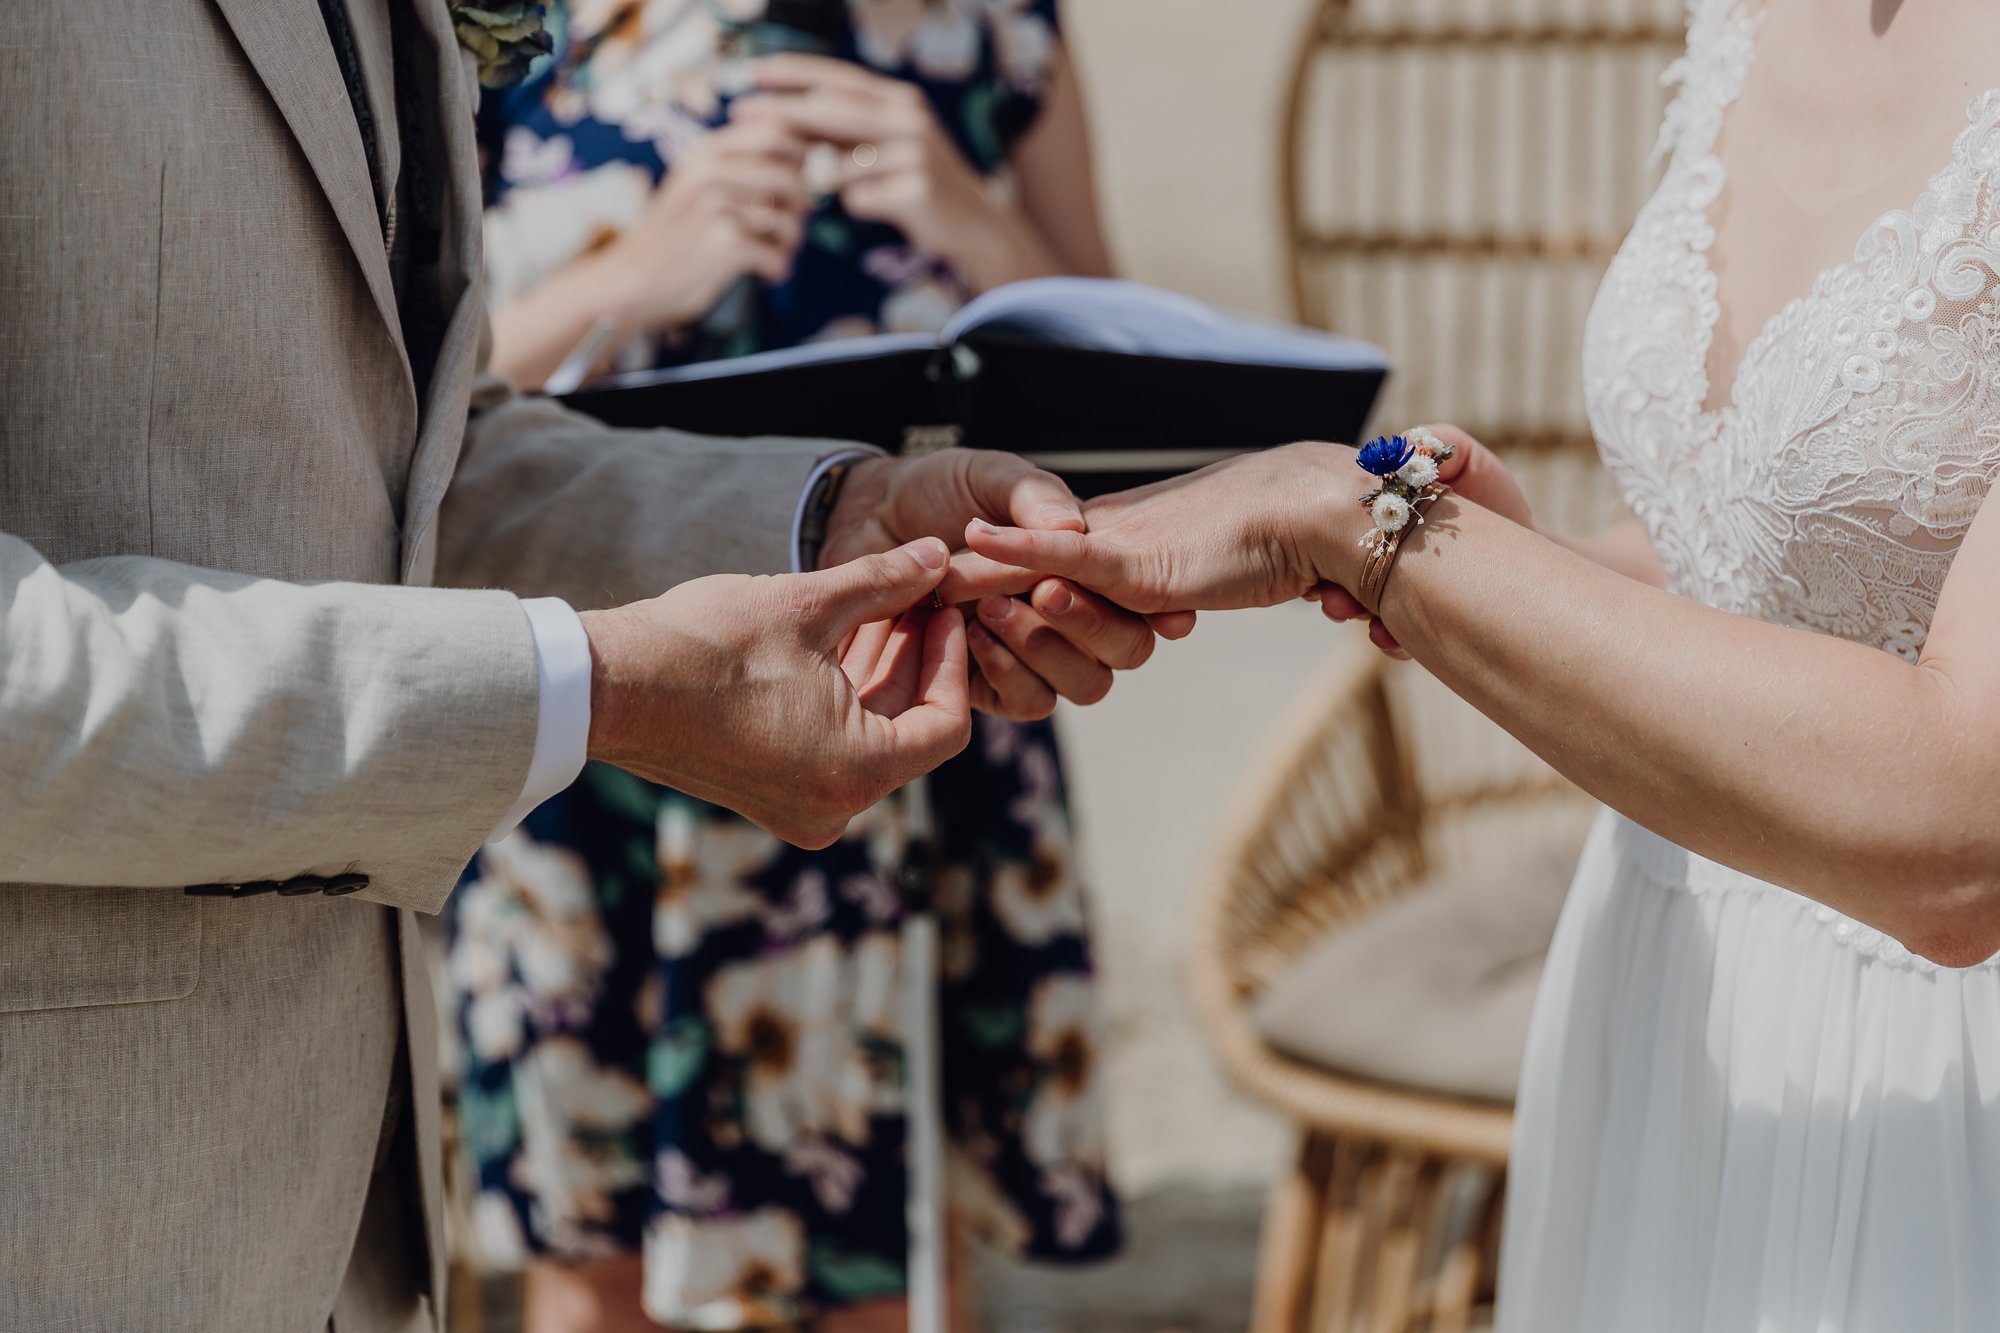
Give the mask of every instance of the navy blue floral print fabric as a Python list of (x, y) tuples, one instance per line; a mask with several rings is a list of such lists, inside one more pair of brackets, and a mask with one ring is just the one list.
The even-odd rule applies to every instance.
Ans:
[[(448, 968), (463, 1059), (460, 1126), (476, 1172), (472, 1243), (488, 1263), (511, 1267), (535, 1253), (575, 1262), (643, 1250), (647, 1311), (667, 1326), (725, 1330), (787, 1323), (904, 1289), (902, 879), (910, 863), (908, 793), (861, 817), (837, 845), (815, 854), (788, 847), (734, 816), (596, 765), (572, 788), (480, 855), (451, 902)], [(1115, 1250), (1120, 1226), (1106, 1175), (1101, 1072), (1086, 917), (1052, 727), (979, 720), (972, 748), (925, 784), (936, 836), (924, 868), (941, 924), (945, 1105), (955, 1210), (985, 1239), (1032, 1258), (1083, 1261)], [(592, 0), (550, 7), (556, 54), (509, 94), (483, 99), (489, 280), (500, 303), (635, 221), (680, 149), (726, 115), (724, 49), (762, 0)], [(851, 59), (923, 87), (940, 121), (981, 174), (996, 178), (1039, 108), (1057, 40), (1053, 0), (851, 0)], [(886, 227), (855, 223), (830, 202), (817, 212), (792, 280), (772, 293), (746, 351), (877, 331), (936, 331), (967, 298), (955, 275)], [(671, 363), (687, 351), (670, 338), (624, 348), (623, 368)]]
[[(706, 1328), (756, 1327), (903, 1290), (902, 872), (911, 862), (907, 793), (869, 812), (832, 848), (814, 854), (787, 846), (745, 822), (605, 767), (592, 767), (573, 792), (533, 813), (522, 830), (484, 850), (455, 897), (448, 958), (465, 1061), (460, 1091), (462, 1131), (477, 1172), (473, 1240), (489, 1263), (519, 1263), (530, 1251), (583, 1261), (644, 1247), (648, 1310), (671, 1325)], [(1074, 865), (1061, 781), (1047, 727), (984, 722), (976, 745), (927, 784), (940, 837), (928, 858), (940, 924), (945, 1116), (953, 1147), (954, 1207), (986, 1239), (1032, 1258), (1076, 1260), (1106, 1255), (1118, 1244), (1116, 1205), (1106, 1182), (1101, 1069), (1083, 898)]]
[[(730, 39), (764, 10), (760, 0), (593, 0), (549, 8), (556, 53), (517, 88), (482, 99), (481, 139), (487, 162), (487, 268), (497, 304), (637, 222), (652, 191), (687, 145), (726, 118), (731, 79)], [(1004, 180), (1011, 151), (1039, 113), (1058, 40), (1054, 0), (850, 0), (844, 57), (923, 89), (941, 126), (982, 177)], [(913, 248), (891, 226), (851, 219), (829, 198), (814, 213), (790, 279), (770, 291), (759, 312), (758, 327), (737, 353), (877, 332), (936, 333), (969, 296), (948, 265)], [(619, 369), (642, 369), (684, 360), (694, 345), (682, 336), (637, 339), (620, 351)]]

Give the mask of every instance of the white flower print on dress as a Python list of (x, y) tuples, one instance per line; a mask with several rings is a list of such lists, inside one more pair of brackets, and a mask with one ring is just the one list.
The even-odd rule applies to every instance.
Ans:
[(881, 68), (894, 68), (903, 64), (912, 41), (925, 18), (932, 0), (865, 0), (850, 9), (858, 53), (867, 64)]
[(471, 1208), (471, 1247), (481, 1264), (494, 1271), (503, 1272), (517, 1271), (527, 1263), (529, 1253), (526, 1238), (513, 1202), (506, 1194), (495, 1190), (482, 1190), (474, 1196)]
[(621, 1131), (639, 1123), (651, 1110), (651, 1097), (644, 1085), (624, 1070), (598, 1064), (582, 1042), (568, 1036), (546, 1038), (538, 1044), (526, 1075), (534, 1080), (549, 1110), (567, 1124), (595, 1131)]
[(1046, 1071), (1037, 1084), (1025, 1116), (1022, 1145), (1031, 1161), (1048, 1170), (1078, 1164), (1101, 1170), (1105, 1152), (1097, 1015), (1088, 979), (1074, 975), (1054, 975), (1039, 982), (1029, 1002), (1027, 1051)]
[(982, 27), (970, 0), (930, 0), (922, 20), (909, 42), (907, 55), (911, 64), (924, 77), (942, 82), (968, 79), (977, 71), (982, 44)]
[(648, 1223), (644, 1238), (644, 1305), (651, 1318), (671, 1326), (695, 1328), (763, 1327), (791, 1322), (789, 1299), (804, 1285), (806, 1250), (805, 1232), (795, 1214), (769, 1207), (740, 1216), (699, 1222), (671, 1213), (659, 1214)]
[(1002, 79), (1012, 90), (1037, 97), (1046, 91), (1055, 54), (1056, 34), (1047, 19), (1030, 8), (1026, 0), (986, 0), (998, 68)]
[[(540, 184), (517, 186), (484, 215), (484, 255), (488, 297), (497, 306), (511, 301), (581, 255), (605, 245), (639, 222), (655, 188), (649, 171), (633, 163), (611, 162)], [(509, 137), (510, 154), (514, 138), (528, 132), (519, 130)]]
[(1052, 806), (1042, 810), (1033, 825), (1034, 837), (1027, 861), (1003, 861), (994, 868), (990, 890), (990, 901), (993, 913), (1012, 938), (1027, 946), (1042, 946), (1062, 936), (1083, 934), (1087, 923), (1086, 908), (1062, 810)]
[(477, 862), (478, 877), (460, 890), (459, 925), (446, 964), (454, 984), (471, 997), (466, 1020), (473, 1049), (483, 1058), (504, 1058), (522, 1048), (528, 1016), (549, 1024), (586, 1007), (599, 990), (611, 959), (610, 943), (599, 917), (587, 866), (577, 854), (562, 846), (537, 844), (525, 831), (517, 830), (482, 849)]
[(840, 942), (823, 935), (787, 953), (770, 955), (719, 970), (707, 986), (707, 1015), (714, 1025), (717, 1049), (744, 1065), (744, 1118), (750, 1138), (769, 1151), (778, 1152), (804, 1136), (830, 1135), (858, 1145), (867, 1142), (872, 1078), (866, 1060), (848, 1027), (841, 1006), (845, 966)]
[(656, 828), (656, 846), (662, 877), (653, 915), (654, 948), (663, 959), (689, 956), (713, 929), (756, 917), (766, 906), (762, 897), (743, 886), (743, 881), (758, 873), (780, 853), (781, 843), (772, 835), (744, 820), (710, 821), (685, 802), (671, 801), (661, 808)]
[(474, 994), (467, 1008), (468, 1039), (475, 1054), (484, 1061), (495, 1062), (511, 1058), (520, 1052), (525, 1042), (525, 1010), (519, 998), (511, 989), (501, 988)]

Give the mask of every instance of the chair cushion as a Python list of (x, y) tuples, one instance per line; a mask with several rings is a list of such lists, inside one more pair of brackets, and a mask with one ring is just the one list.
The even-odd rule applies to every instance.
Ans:
[(1334, 929), (1306, 949), (1255, 1001), (1251, 1019), (1265, 1040), (1288, 1056), (1347, 1075), (1434, 1093), (1501, 1102), (1513, 1100), (1541, 967), (1580, 851), (1571, 839), (1552, 839), (1547, 846), (1494, 863), (1439, 872), (1390, 902)]

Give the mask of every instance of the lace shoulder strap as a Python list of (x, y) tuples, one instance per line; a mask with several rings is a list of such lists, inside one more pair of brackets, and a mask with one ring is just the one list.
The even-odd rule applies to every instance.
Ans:
[(1686, 52), (1668, 66), (1661, 76), (1663, 85), (1679, 89), (1666, 113), (1652, 157), (1654, 163), (1679, 153), (1708, 154), (1719, 135), (1722, 112), (1740, 91), (1754, 54), (1754, 38), (1763, 16), (1762, 6), (1753, 0), (1688, 0), (1688, 44)]

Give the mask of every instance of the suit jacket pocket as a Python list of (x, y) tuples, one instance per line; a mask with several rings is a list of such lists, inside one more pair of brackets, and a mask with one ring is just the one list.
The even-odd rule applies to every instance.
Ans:
[(193, 991), (199, 973), (201, 902), (171, 889), (83, 888), (55, 886), (0, 885), (0, 1012), (161, 1001), (185, 997)]

